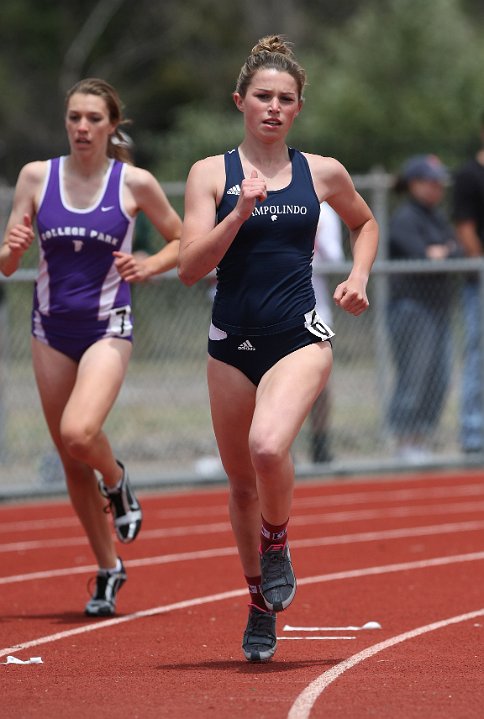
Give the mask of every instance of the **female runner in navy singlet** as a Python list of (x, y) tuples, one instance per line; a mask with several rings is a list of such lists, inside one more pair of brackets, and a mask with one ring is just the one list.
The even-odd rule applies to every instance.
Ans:
[(312, 260), (320, 203), (327, 200), (349, 229), (354, 263), (348, 278), (337, 286), (333, 296), (336, 305), (356, 316), (368, 308), (366, 287), (378, 246), (378, 227), (370, 209), (355, 189), (347, 170), (335, 159), (297, 151), (286, 144), (286, 137), (302, 107), (306, 76), (285, 39), (277, 35), (261, 38), (242, 67), (232, 99), (244, 117), (245, 135), (237, 149), (198, 161), (191, 167), (186, 186), (185, 213), (178, 264), (179, 277), (190, 286), (217, 268), (217, 286), (208, 341), (208, 384), (213, 425), (221, 459), (229, 480), (229, 512), (242, 566), (250, 593), (249, 616), (242, 643), (242, 649), (248, 661), (267, 661), (276, 652), (276, 613), (290, 606), (297, 587), (286, 537), (295, 477), (290, 448), (313, 404), (327, 382), (332, 365), (331, 329), (317, 317), (312, 280)]
[[(78, 82), (66, 95), (65, 124), (70, 151), (67, 156), (26, 164), (19, 174), (11, 213), (0, 253), (0, 269), (7, 277), (15, 272), (34, 238), (33, 220), (36, 220), (40, 250), (39, 270), (34, 292), (32, 318), (32, 351), (34, 371), (47, 425), (62, 462), (71, 501), (86, 533), (99, 566), (95, 590), (84, 611), (90, 616), (114, 615), (117, 592), (126, 579), (125, 569), (116, 549), (104, 508), (106, 497), (119, 541), (132, 542), (141, 527), (142, 513), (123, 464), (115, 458), (103, 426), (124, 381), (132, 346), (132, 326), (129, 284), (176, 267), (182, 222), (154, 177), (146, 170), (133, 166), (119, 126), (124, 122), (120, 98), (114, 88), (103, 80), (90, 78)], [(142, 210), (167, 242), (157, 254), (141, 259), (132, 255), (131, 248), (135, 217)]]

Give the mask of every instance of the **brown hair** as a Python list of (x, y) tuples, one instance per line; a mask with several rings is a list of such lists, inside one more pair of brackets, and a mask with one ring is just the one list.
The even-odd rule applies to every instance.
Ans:
[(236, 85), (236, 91), (244, 98), (249, 85), (256, 72), (261, 69), (271, 68), (291, 75), (296, 80), (298, 91), (298, 98), (302, 99), (304, 87), (306, 83), (306, 71), (299, 65), (291, 48), (291, 43), (287, 42), (283, 35), (269, 35), (260, 39), (251, 52), (241, 69)]
[(115, 88), (105, 81), (98, 78), (86, 78), (76, 83), (66, 94), (65, 104), (66, 110), (69, 101), (72, 96), (77, 93), (98, 96), (104, 99), (109, 115), (110, 121), (116, 128), (114, 134), (109, 138), (107, 150), (108, 156), (120, 161), (132, 164), (133, 160), (131, 151), (132, 143), (127, 135), (121, 131), (120, 126), (131, 122), (123, 117), (123, 106), (119, 96)]

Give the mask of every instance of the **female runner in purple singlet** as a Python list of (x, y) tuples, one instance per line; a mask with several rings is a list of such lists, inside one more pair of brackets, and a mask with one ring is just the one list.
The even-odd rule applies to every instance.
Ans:
[[(116, 459), (103, 427), (123, 383), (132, 349), (132, 328), (130, 282), (143, 280), (176, 267), (182, 221), (152, 174), (133, 165), (119, 126), (124, 122), (121, 103), (116, 90), (104, 80), (89, 78), (78, 82), (66, 95), (65, 120), (69, 151), (66, 156), (26, 164), (19, 174), (12, 209), (0, 251), (0, 269), (6, 277), (14, 274), (35, 236), (32, 222), (36, 221), (40, 252), (39, 270), (34, 292), (32, 316), (32, 353), (35, 376), (47, 425), (61, 459), (72, 504), (83, 526), (99, 566), (95, 591), (84, 611), (90, 616), (114, 615), (117, 592), (126, 579), (126, 571), (118, 554), (104, 508), (106, 497), (119, 541), (132, 542), (141, 527), (142, 513), (123, 464)], [(166, 242), (159, 252), (143, 259), (133, 256), (131, 248), (135, 217), (142, 210)]]

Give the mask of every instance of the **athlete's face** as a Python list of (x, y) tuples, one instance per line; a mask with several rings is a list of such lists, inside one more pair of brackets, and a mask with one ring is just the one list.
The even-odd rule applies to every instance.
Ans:
[(302, 106), (302, 102), (299, 98), (296, 80), (288, 73), (272, 69), (261, 69), (255, 73), (244, 98), (238, 93), (234, 93), (234, 100), (239, 110), (244, 113), (246, 129), (264, 139), (280, 138), (287, 134)]
[(115, 126), (111, 123), (107, 106), (105, 100), (99, 96), (90, 94), (76, 93), (69, 98), (66, 113), (65, 124), (71, 151), (76, 151), (84, 153), (94, 151), (106, 152), (109, 136), (115, 131)]

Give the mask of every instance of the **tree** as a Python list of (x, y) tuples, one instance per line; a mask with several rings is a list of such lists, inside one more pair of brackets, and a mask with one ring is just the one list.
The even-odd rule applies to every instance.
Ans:
[(131, 131), (136, 145), (138, 162), (157, 172), (161, 179), (182, 179), (193, 160), (237, 142), (241, 135), (241, 118), (233, 106), (231, 94), (242, 61), (260, 36), (272, 32), (286, 33), (308, 73), (307, 105), (296, 123), (291, 141), (309, 150), (335, 155), (353, 171), (364, 172), (377, 162), (390, 169), (408, 153), (422, 150), (439, 152), (448, 162), (468, 152), (469, 139), (476, 136), (476, 121), (483, 94), (482, 0), (338, 0), (247, 0), (243, 3), (221, 3), (215, 0), (69, 0), (2, 0), (0, 11), (0, 174), (13, 184), (22, 163), (67, 151), (63, 122), (64, 91), (82, 76), (101, 76), (117, 87), (133, 123)]
[(330, 59), (324, 63), (312, 53), (309, 63), (313, 81), (308, 90), (308, 109), (301, 114), (300, 133), (310, 140), (314, 151), (337, 156), (354, 171), (365, 171), (375, 163), (392, 170), (405, 156), (419, 152), (435, 152), (452, 164), (468, 152), (469, 138), (476, 137), (478, 116), (484, 105), (484, 76), (482, 72), (484, 53), (480, 26), (476, 27), (464, 13), (458, 0), (435, 0), (431, 3), (423, 3), (419, 0), (387, 0), (364, 6), (347, 24), (344, 31), (333, 32), (328, 45)]

